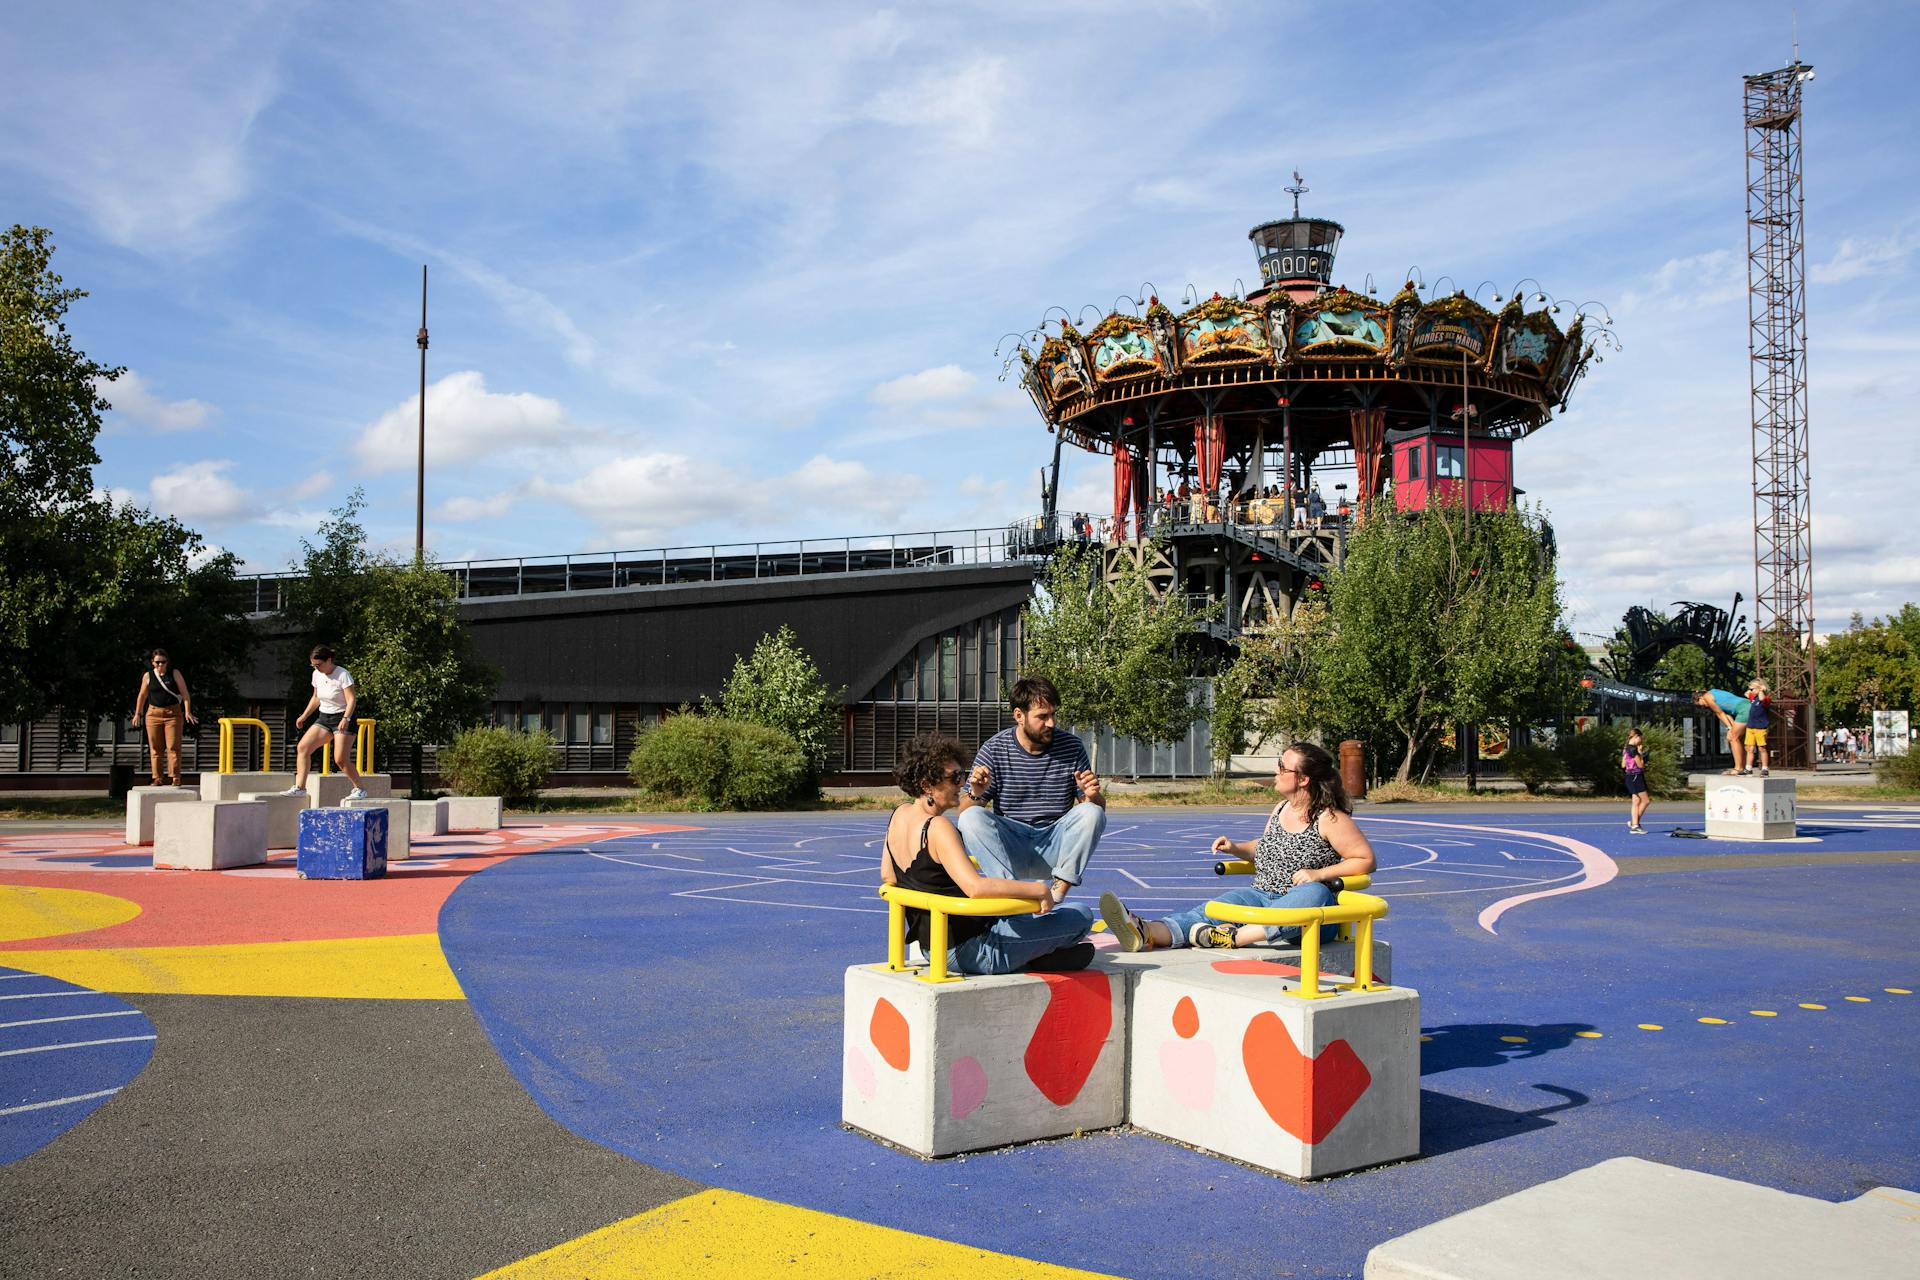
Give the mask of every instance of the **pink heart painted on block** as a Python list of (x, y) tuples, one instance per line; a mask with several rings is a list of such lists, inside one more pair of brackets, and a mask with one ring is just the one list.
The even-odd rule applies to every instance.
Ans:
[(1201, 1040), (1166, 1040), (1159, 1047), (1159, 1058), (1163, 1081), (1169, 1094), (1176, 1103), (1191, 1110), (1202, 1112), (1210, 1111), (1214, 1105), (1216, 1057), (1214, 1046), (1210, 1042)]
[(983, 1067), (976, 1058), (969, 1056), (955, 1060), (949, 1072), (950, 1111), (955, 1120), (965, 1119), (984, 1102), (988, 1091), (988, 1080)]

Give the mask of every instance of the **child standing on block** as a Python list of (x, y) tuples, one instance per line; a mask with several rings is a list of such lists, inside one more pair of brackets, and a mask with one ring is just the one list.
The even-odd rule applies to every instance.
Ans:
[(1750, 682), (1746, 695), (1751, 705), (1747, 721), (1746, 739), (1750, 762), (1757, 762), (1759, 776), (1769, 776), (1770, 755), (1768, 745), (1768, 732), (1771, 720), (1771, 701), (1766, 681), (1756, 678)]
[(367, 798), (353, 761), (357, 693), (351, 672), (334, 662), (332, 649), (323, 645), (315, 648), (310, 655), (313, 693), (307, 706), (294, 722), (297, 729), (318, 712), (315, 723), (298, 742), (295, 753), (296, 781), (284, 794), (295, 795), (306, 791), (312, 753), (331, 735), (333, 742), (333, 754), (353, 786), (346, 798), (354, 800)]
[(1645, 759), (1644, 740), (1641, 730), (1637, 727), (1630, 730), (1623, 750), (1622, 763), (1626, 789), (1630, 800), (1630, 834), (1647, 834), (1641, 821), (1650, 803), (1650, 793), (1645, 777)]

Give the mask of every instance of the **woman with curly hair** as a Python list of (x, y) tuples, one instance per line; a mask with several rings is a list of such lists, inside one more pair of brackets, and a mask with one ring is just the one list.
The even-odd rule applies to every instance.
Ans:
[[(956, 825), (945, 815), (972, 806), (972, 799), (961, 790), (968, 776), (966, 752), (957, 739), (927, 732), (905, 744), (895, 775), (899, 787), (913, 799), (894, 810), (883, 844), (882, 882), (942, 896), (1030, 899), (1036, 903), (1035, 913), (995, 918), (950, 916), (948, 969), (974, 974), (1079, 970), (1091, 963), (1095, 948), (1086, 939), (1094, 919), (1088, 907), (1058, 904), (1050, 880), (1014, 880), (982, 876), (968, 855)], [(931, 914), (908, 907), (905, 913), (908, 936), (926, 952)]]
[[(1351, 806), (1330, 753), (1315, 744), (1302, 742), (1286, 748), (1277, 764), (1274, 787), (1280, 797), (1258, 842), (1238, 842), (1222, 835), (1212, 842), (1213, 853), (1253, 861), (1255, 868), (1254, 886), (1218, 894), (1216, 901), (1276, 909), (1332, 906), (1337, 896), (1333, 883), (1346, 876), (1371, 875), (1375, 866), (1374, 851), (1351, 817)], [(1125, 952), (1184, 946), (1228, 948), (1298, 941), (1298, 927), (1223, 924), (1206, 916), (1204, 903), (1159, 920), (1147, 921), (1132, 913), (1112, 894), (1101, 895), (1101, 915)]]

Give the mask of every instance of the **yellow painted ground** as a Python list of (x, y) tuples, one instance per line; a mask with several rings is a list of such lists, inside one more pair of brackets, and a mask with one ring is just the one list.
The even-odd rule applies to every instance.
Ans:
[(492, 1272), (480, 1280), (599, 1280), (630, 1276), (781, 1275), (823, 1280), (846, 1280), (850, 1277), (966, 1277), (971, 1280), (1098, 1280), (1098, 1274), (982, 1250), (724, 1190), (708, 1190), (611, 1225)]
[(136, 903), (115, 896), (87, 891), (19, 885), (0, 885), (0, 941), (15, 941), (55, 936), (98, 929), (122, 923), (140, 914), (141, 909)]
[(396, 999), (465, 999), (434, 933), (389, 937), (176, 947), (0, 952), (0, 965), (38, 972), (102, 992)]

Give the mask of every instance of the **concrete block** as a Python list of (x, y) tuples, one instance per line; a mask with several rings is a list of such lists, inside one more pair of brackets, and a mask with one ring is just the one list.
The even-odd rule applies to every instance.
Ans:
[(307, 794), (288, 795), (276, 792), (254, 794), (242, 797), (243, 801), (265, 805), (268, 811), (267, 840), (269, 849), (293, 849), (297, 844), (299, 814), (309, 807)]
[(503, 803), (501, 797), (448, 797), (443, 801), (447, 807), (447, 830), (452, 831), (494, 831), (502, 827)]
[(443, 799), (410, 801), (410, 833), (414, 837), (445, 835), (449, 829), (447, 802)]
[(156, 811), (153, 864), (156, 869), (214, 870), (259, 864), (266, 861), (268, 808), (246, 801), (196, 802), (162, 804)]
[(1843, 1204), (1622, 1156), (1520, 1191), (1379, 1244), (1369, 1252), (1363, 1273), (1367, 1280), (1533, 1280), (1540, 1276), (1657, 1277), (1721, 1280), (1844, 1274), (1850, 1280), (1910, 1280), (1920, 1251), (1919, 1194), (1884, 1187)]
[(1797, 800), (1795, 779), (1785, 777), (1722, 776), (1713, 779), (1705, 789), (1705, 830), (1708, 837), (1747, 840), (1791, 839), (1797, 835)]
[[(343, 773), (324, 774), (310, 774), (307, 786), (312, 808), (338, 808), (352, 787), (352, 783)], [(390, 775), (362, 774), (362, 787), (371, 797), (387, 797), (391, 795)]]
[(295, 778), (291, 772), (250, 772), (227, 774), (203, 772), (199, 780), (200, 799), (209, 802), (238, 802), (244, 795), (285, 790), (294, 784)]
[(348, 809), (382, 809), (388, 813), (388, 836), (387, 859), (389, 863), (410, 859), (411, 802), (404, 798), (382, 797), (370, 797), (365, 799), (345, 801), (342, 807)]
[[(1139, 1128), (1293, 1178), (1317, 1178), (1416, 1155), (1419, 1147), (1419, 1001), (1417, 991), (1397, 987), (1375, 992), (1343, 992), (1318, 1000), (1299, 999), (1292, 964), (1251, 950), (1203, 953), (1209, 959), (1141, 968), (1133, 982), (1128, 1119)], [(1333, 985), (1323, 966), (1322, 991)]]
[(300, 812), (296, 865), (301, 876), (310, 879), (370, 879), (385, 876), (387, 863), (388, 813), (383, 809), (332, 809), (310, 808)]
[(844, 992), (842, 1117), (845, 1124), (924, 1156), (941, 1156), (1115, 1126), (1125, 1119), (1126, 974), (1097, 965), (1079, 973), (968, 977), (962, 982), (934, 985), (880, 967), (858, 966), (846, 970)]
[[(1102, 963), (1132, 976), (1163, 968), (1209, 963), (1223, 959), (1264, 960), (1297, 968), (1301, 956), (1298, 946), (1243, 948), (1225, 952), (1183, 947), (1131, 954), (1115, 951), (1102, 951)], [(1349, 981), (1353, 971), (1354, 947), (1351, 942), (1323, 942), (1320, 952), (1323, 986), (1336, 981)], [(1392, 971), (1392, 946), (1377, 936), (1372, 947), (1375, 981), (1390, 982)]]
[(125, 833), (125, 842), (129, 845), (146, 845), (154, 843), (154, 815), (158, 806), (166, 803), (198, 801), (200, 792), (192, 788), (164, 786), (133, 787), (128, 793)]

